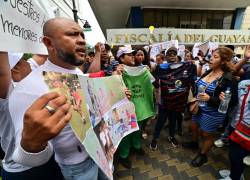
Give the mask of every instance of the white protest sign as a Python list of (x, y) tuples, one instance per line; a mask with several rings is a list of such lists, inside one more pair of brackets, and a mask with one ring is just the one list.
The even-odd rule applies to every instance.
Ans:
[(162, 44), (162, 48), (167, 50), (168, 49), (171, 47), (173, 47), (173, 46), (177, 48), (178, 50), (178, 40), (170, 40), (172, 41), (163, 42)]
[(203, 43), (196, 47), (203, 53), (204, 57), (208, 52), (209, 48), (209, 42), (204, 42), (206, 43)]
[(178, 41), (176, 40), (173, 40), (165, 42), (154, 44), (153, 43), (150, 53), (150, 58), (151, 58), (155, 59), (156, 55), (160, 53), (161, 53), (162, 50), (166, 50), (173, 46), (177, 48), (178, 50)]
[(200, 50), (208, 61), (211, 57), (214, 50), (219, 47), (219, 43), (217, 42), (206, 42), (204, 43), (196, 43), (193, 48), (193, 55), (195, 58), (198, 54)]
[(211, 53), (216, 49), (219, 47), (219, 43), (217, 42), (209, 42), (209, 50)]
[(185, 45), (179, 45), (178, 52), (178, 57), (179, 55), (182, 59), (183, 61), (185, 57)]
[(155, 59), (155, 57), (158, 56), (156, 55), (160, 53), (162, 49), (160, 45), (153, 45), (150, 51), (150, 58)]
[(209, 60), (211, 59), (213, 51), (219, 47), (219, 43), (217, 42), (209, 42), (209, 50), (206, 56), (206, 59)]
[(5, 0), (1, 2), (0, 7), (1, 11), (0, 12), (0, 37), (1, 41), (0, 46), (0, 50), (3, 51), (20, 52), (40, 54), (47, 54), (46, 48), (42, 42), (42, 29), (43, 25), (48, 18), (44, 12), (36, 5), (37, 1), (33, 0), (23, 0), (21, 1)]
[(202, 43), (195, 43), (192, 50), (193, 57), (196, 57), (199, 51), (199, 50), (198, 46)]

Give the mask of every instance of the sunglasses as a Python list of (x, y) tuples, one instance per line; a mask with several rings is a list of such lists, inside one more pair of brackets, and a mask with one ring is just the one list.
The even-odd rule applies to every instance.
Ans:
[(167, 56), (173, 55), (176, 56), (177, 54), (177, 52), (175, 51), (171, 51), (173, 50), (167, 52)]

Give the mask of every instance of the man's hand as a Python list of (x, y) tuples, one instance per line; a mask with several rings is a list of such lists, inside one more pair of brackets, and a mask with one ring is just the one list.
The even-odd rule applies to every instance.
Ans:
[(115, 71), (111, 74), (116, 75), (122, 75), (122, 74), (124, 70), (124, 65), (123, 64), (119, 64), (116, 68), (116, 71)]
[(103, 44), (100, 42), (98, 42), (95, 46), (95, 53), (101, 53), (102, 51)]
[[(65, 96), (54, 93), (48, 93), (42, 96), (34, 102), (31, 106), (25, 113), (24, 118), (24, 122), (21, 140), (21, 145), (24, 150), (28, 152), (34, 153), (42, 151), (47, 146), (47, 142), (59, 134), (63, 128), (67, 125), (71, 118), (70, 106), (67, 102), (67, 98)], [(48, 111), (44, 106), (48, 105), (54, 109), (56, 109), (54, 113)]]
[(125, 94), (130, 101), (132, 95), (131, 91), (127, 88), (124, 89)]

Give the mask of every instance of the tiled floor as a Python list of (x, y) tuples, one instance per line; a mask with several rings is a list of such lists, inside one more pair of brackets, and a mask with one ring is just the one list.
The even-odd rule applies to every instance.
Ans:
[[(146, 152), (145, 156), (141, 157), (131, 153), (130, 159), (131, 158), (133, 164), (132, 169), (126, 169), (117, 162), (115, 162), (115, 166), (117, 170), (115, 174), (115, 179), (124, 180), (146, 180), (148, 179), (157, 180), (210, 180), (219, 179), (220, 177), (218, 171), (222, 169), (228, 169), (230, 165), (228, 160), (227, 147), (219, 148), (214, 147), (211, 151), (208, 156), (208, 162), (199, 168), (195, 168), (190, 165), (191, 160), (195, 156), (197, 152), (185, 149), (184, 150), (181, 146), (177, 148), (173, 148), (167, 141), (167, 129), (162, 130), (158, 151), (153, 151), (149, 149), (149, 144), (151, 139), (151, 135), (147, 140), (143, 140), (143, 148)], [(190, 136), (188, 132), (188, 122), (184, 122), (184, 132), (185, 132), (183, 136), (177, 136), (179, 142), (189, 140)], [(250, 175), (248, 173), (248, 178), (244, 178), (250, 180)], [(153, 129), (149, 130), (149, 134), (152, 134), (152, 130)], [(248, 169), (245, 171), (249, 171), (249, 167)]]

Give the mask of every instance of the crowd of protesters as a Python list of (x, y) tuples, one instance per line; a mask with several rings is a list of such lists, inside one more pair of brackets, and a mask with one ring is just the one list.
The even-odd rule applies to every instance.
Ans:
[[(208, 59), (199, 52), (197, 57), (193, 57), (192, 52), (186, 49), (184, 59), (178, 56), (178, 47), (172, 47), (165, 49), (153, 59), (150, 55), (150, 48), (125, 46), (116, 47), (116, 51), (107, 44), (97, 43), (93, 52), (86, 53), (86, 44), (84, 35), (78, 24), (66, 18), (54, 18), (45, 23), (43, 29), (43, 41), (48, 51), (48, 56), (40, 55), (34, 55), (29, 59), (25, 59), (24, 54), (0, 52), (0, 110), (1, 114), (0, 119), (1, 127), (0, 131), (2, 152), (1, 157), (3, 166), (2, 173), (3, 180), (25, 180), (64, 179), (68, 180), (97, 179), (102, 179), (106, 178), (75, 136), (68, 124), (71, 117), (70, 107), (65, 96), (55, 93), (47, 93), (40, 84), (42, 71), (53, 71), (80, 75), (84, 73), (95, 74), (96, 77), (111, 76), (115, 74), (122, 75), (127, 86), (131, 91), (125, 70), (128, 67), (144, 67), (146, 83), (140, 84), (147, 92), (148, 103), (156, 108), (151, 117), (143, 117), (143, 110), (136, 100), (131, 100), (135, 105), (138, 123), (140, 130), (128, 135), (121, 142), (117, 151), (120, 164), (127, 168), (131, 168), (130, 151), (134, 150), (137, 154), (143, 156), (146, 152), (142, 149), (141, 142), (142, 138), (149, 138), (146, 129), (149, 123), (155, 124), (149, 148), (153, 151), (157, 150), (161, 131), (166, 123), (169, 130), (167, 140), (175, 148), (189, 148), (197, 151), (197, 156), (190, 162), (193, 167), (200, 167), (206, 163), (209, 152), (214, 145), (221, 147), (228, 143), (229, 155), (231, 167), (230, 172), (222, 178), (237, 180), (241, 178), (245, 166), (250, 164), (250, 85), (250, 45), (246, 46), (242, 58), (235, 59), (235, 55), (232, 46), (220, 46), (212, 52), (212, 56)], [(189, 142), (177, 142), (176, 133), (181, 136), (183, 132), (182, 121), (187, 111), (191, 119), (190, 126), (193, 139)], [(219, 105), (227, 99), (225, 91), (230, 89), (229, 106), (225, 114), (218, 111)], [(220, 138), (216, 140), (216, 135), (222, 127), (224, 132)], [(188, 101), (191, 95), (196, 98), (194, 102)], [(193, 105), (198, 109), (194, 112), (189, 109)], [(57, 110), (52, 113), (47, 104)], [(203, 91), (199, 92), (200, 85), (204, 87)], [(198, 102), (204, 102), (201, 107)]]

